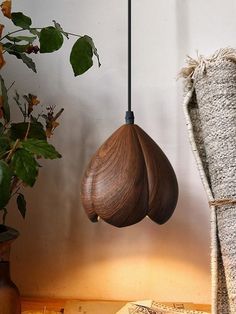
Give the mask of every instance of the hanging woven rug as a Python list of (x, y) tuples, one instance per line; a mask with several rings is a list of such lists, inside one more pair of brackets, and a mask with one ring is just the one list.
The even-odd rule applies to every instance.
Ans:
[(181, 74), (185, 79), (187, 91), (185, 96), (184, 107), (190, 141), (195, 157), (200, 175), (209, 200), (209, 204), (211, 212), (212, 254), (212, 313), (223, 314), (236, 314), (236, 50), (231, 48), (221, 49), (208, 59), (198, 55), (197, 61), (188, 57), (186, 67), (182, 69)]

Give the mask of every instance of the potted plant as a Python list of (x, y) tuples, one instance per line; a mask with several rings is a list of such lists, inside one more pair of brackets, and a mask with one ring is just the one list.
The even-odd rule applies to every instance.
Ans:
[[(47, 141), (53, 135), (55, 128), (59, 125), (58, 119), (63, 111), (63, 109), (56, 110), (55, 106), (49, 106), (45, 108), (44, 112), (37, 112), (37, 106), (40, 102), (37, 96), (30, 93), (21, 96), (16, 90), (12, 97), (12, 92), (15, 87), (15, 83), (11, 83), (7, 84), (0, 73), (0, 214), (2, 214), (2, 222), (0, 225), (0, 313), (9, 314), (20, 313), (20, 308), (19, 293), (16, 287), (11, 281), (9, 273), (9, 258), (10, 246), (12, 242), (18, 235), (18, 231), (6, 225), (9, 201), (15, 197), (17, 206), (22, 217), (24, 218), (26, 213), (26, 201), (21, 189), (26, 186), (33, 187), (37, 179), (40, 165), (40, 158), (49, 159), (55, 159), (61, 157), (60, 153)], [(25, 15), (21, 12), (12, 12), (11, 5), (11, 0), (6, 0), (1, 5), (1, 10), (4, 17), (10, 20), (16, 28), (12, 32), (7, 32), (3, 24), (0, 24), (0, 70), (6, 66), (5, 55), (8, 54), (22, 62), (31, 70), (36, 73), (36, 66), (31, 55), (43, 53), (51, 53), (61, 48), (65, 39), (76, 36), (76, 40), (72, 48), (70, 55), (70, 62), (75, 76), (80, 75), (87, 71), (93, 64), (93, 56), (97, 56), (98, 64), (100, 67), (99, 57), (93, 42), (92, 38), (86, 35), (82, 36), (64, 31), (60, 24), (54, 21), (52, 25), (44, 27), (33, 27), (31, 18)], [(15, 105), (22, 114), (22, 120), (19, 122), (12, 121), (11, 110)]]

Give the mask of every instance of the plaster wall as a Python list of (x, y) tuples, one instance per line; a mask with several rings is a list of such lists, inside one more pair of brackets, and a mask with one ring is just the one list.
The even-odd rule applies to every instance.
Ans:
[(85, 166), (93, 153), (111, 133), (123, 123), (127, 100), (127, 1), (123, 0), (62, 0), (39, 1), (24, 0), (14, 1), (14, 11), (21, 11), (32, 17), (35, 26), (49, 25), (54, 18), (68, 31), (91, 35), (94, 39), (101, 57), (102, 66), (99, 70), (96, 66), (82, 77), (74, 78), (68, 59), (73, 40), (67, 42), (61, 51), (51, 55), (36, 56), (38, 71), (37, 76), (11, 57), (5, 70), (9, 84), (15, 79), (19, 93), (36, 93), (43, 103), (66, 108), (52, 142), (64, 156), (61, 160), (42, 162), (39, 179), (34, 189), (27, 189), (28, 209), (25, 221), (21, 220), (13, 202), (8, 223), (19, 229), (22, 234), (14, 246), (12, 254), (12, 274), (23, 295), (62, 297), (71, 297), (83, 299), (118, 299), (122, 300), (149, 299), (164, 301), (185, 301), (210, 303), (210, 228), (207, 201), (195, 164), (188, 140), (182, 109), (182, 83), (176, 80), (177, 74), (183, 65), (187, 54), (195, 56), (197, 50), (206, 56), (221, 47), (236, 46), (236, 3), (232, 0), (221, 1), (217, 0), (137, 0), (133, 1), (133, 106), (137, 123), (162, 147), (174, 167), (179, 181), (180, 195), (177, 208), (172, 218), (167, 224), (160, 226), (147, 219), (136, 225), (122, 229), (117, 229), (102, 222), (95, 224), (89, 222), (81, 206), (79, 194), (80, 181)]

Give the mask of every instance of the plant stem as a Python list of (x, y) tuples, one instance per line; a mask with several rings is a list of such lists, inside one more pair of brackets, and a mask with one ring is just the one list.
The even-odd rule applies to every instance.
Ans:
[(82, 37), (84, 36), (80, 35), (68, 32), (65, 32), (66, 34), (77, 37)]
[(5, 224), (7, 213), (7, 209), (5, 208), (3, 208), (3, 215), (2, 220), (4, 226)]
[(24, 122), (26, 122), (27, 110), (26, 103), (24, 103), (24, 111), (23, 115), (24, 119)]
[(7, 92), (10, 90), (15, 83), (15, 82), (14, 80), (7, 90)]
[(6, 162), (8, 162), (11, 158), (14, 153), (18, 147), (18, 145), (20, 141), (20, 139), (17, 139), (14, 144), (14, 145), (10, 151), (7, 157), (6, 158)]
[(6, 130), (10, 122), (5, 122), (4, 127), (3, 125), (4, 128), (4, 132)]
[(12, 181), (11, 184), (11, 188), (10, 189), (11, 195), (14, 190), (19, 188), (20, 187), (20, 183), (18, 186), (18, 184), (20, 180), (17, 176), (14, 176)]
[(0, 41), (1, 41), (6, 38), (6, 37), (19, 32), (24, 31), (24, 29), (19, 29), (21, 30), (17, 30), (9, 33), (1, 38)]
[(11, 150), (4, 152), (1, 156), (0, 154), (0, 159), (2, 159), (2, 157), (10, 152)]
[[(41, 30), (44, 28), (40, 27), (34, 27), (36, 28), (22, 29), (16, 30), (9, 33), (4, 36), (0, 39), (0, 42), (8, 36), (12, 35), (19, 32), (25, 31), (29, 30), (28, 31), (34, 30), (38, 31), (36, 30)], [(62, 31), (58, 29), (59, 32), (62, 33), (63, 33), (63, 32), (68, 34), (69, 35), (77, 37), (82, 37), (82, 35), (80, 35), (64, 31)]]
[(18, 193), (21, 187), (21, 184), (20, 184), (16, 187), (16, 191), (15, 189), (14, 193), (11, 194), (10, 199), (17, 194), (20, 194)]
[(24, 140), (27, 140), (28, 135), (30, 130), (31, 122), (30, 120), (28, 123), (27, 130), (25, 135)]

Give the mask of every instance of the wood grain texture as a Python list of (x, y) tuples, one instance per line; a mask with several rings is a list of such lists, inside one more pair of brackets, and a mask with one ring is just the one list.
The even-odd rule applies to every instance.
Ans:
[(62, 308), (63, 310), (65, 307), (66, 302), (70, 300), (66, 299), (43, 298), (23, 297), (21, 299), (21, 303), (22, 311), (42, 311), (42, 313), (45, 309), (49, 311), (53, 311), (62, 312)]
[(97, 221), (98, 216), (107, 222), (117, 227), (122, 227), (134, 224), (140, 221), (147, 215), (156, 222), (161, 224), (167, 221), (173, 213), (177, 202), (178, 194), (178, 187), (176, 177), (172, 168), (168, 160), (162, 151), (158, 146), (138, 125), (127, 124), (122, 126), (112, 134), (110, 138), (100, 147), (93, 157), (88, 166), (82, 181), (81, 190), (81, 197), (84, 208), (90, 220), (94, 222)]
[(151, 219), (159, 224), (163, 224), (170, 218), (173, 213), (177, 203), (178, 197), (178, 186), (176, 177), (173, 169), (169, 161), (163, 152), (157, 144), (152, 140), (150, 136), (145, 133), (138, 125), (134, 125), (135, 130), (142, 148), (142, 150), (145, 160), (148, 177), (149, 191), (149, 208), (148, 215)]
[[(114, 304), (118, 304), (121, 308), (124, 304), (128, 302), (129, 301), (104, 301), (86, 300), (80, 301), (65, 299), (58, 299), (42, 298), (38, 298), (22, 297), (22, 311), (42, 311), (42, 314), (45, 308), (50, 311), (55, 311), (59, 312), (63, 309), (67, 309), (72, 303), (78, 302), (78, 304), (85, 305), (90, 304), (98, 307), (99, 308), (101, 304), (105, 303), (103, 302)], [(184, 304), (185, 308), (191, 310), (205, 311), (210, 313), (211, 311), (211, 306), (206, 304), (199, 304), (179, 302), (174, 304)], [(173, 305), (173, 302), (165, 302), (162, 304)], [(97, 311), (97, 313), (101, 313), (99, 312)], [(66, 314), (66, 310), (65, 313)]]

